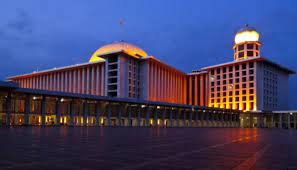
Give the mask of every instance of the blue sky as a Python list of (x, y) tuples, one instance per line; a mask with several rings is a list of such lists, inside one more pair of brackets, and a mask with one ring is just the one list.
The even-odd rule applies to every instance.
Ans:
[[(185, 72), (203, 67), (233, 60), (233, 53), (232, 48), (234, 35), (243, 25), (247, 23), (256, 28), (261, 35), (260, 40), (263, 45), (261, 55), (297, 71), (297, 0), (276, 0), (272, 1), (266, 0), (250, 0), (246, 1), (230, 0), (119, 0), (74, 1), (70, 0), (28, 0), (24, 1), (4, 0), (0, 3), (0, 80), (8, 76), (50, 68), (86, 62), (94, 51), (102, 45), (119, 40), (125, 40), (142, 48), (149, 54)], [(291, 76), (289, 90), (290, 107), (297, 109), (297, 76)], [(119, 25), (120, 19), (125, 21), (124, 27)]]

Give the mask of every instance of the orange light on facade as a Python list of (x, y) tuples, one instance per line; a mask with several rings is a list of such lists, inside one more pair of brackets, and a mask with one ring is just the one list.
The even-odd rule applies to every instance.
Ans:
[(104, 46), (100, 48), (96, 51), (93, 54), (89, 61), (90, 62), (94, 62), (101, 61), (105, 60), (102, 58), (98, 56), (115, 51), (123, 51), (126, 53), (127, 53), (132, 56), (137, 58), (142, 57), (148, 56), (148, 55), (145, 51), (138, 47), (134, 45), (124, 42), (114, 42), (116, 43), (109, 44)]
[(101, 118), (100, 123), (102, 126), (104, 123), (104, 118)]

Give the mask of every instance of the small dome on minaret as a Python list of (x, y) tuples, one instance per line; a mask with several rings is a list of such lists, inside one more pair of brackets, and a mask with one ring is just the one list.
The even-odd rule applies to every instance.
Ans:
[(235, 41), (235, 44), (239, 44), (245, 42), (258, 42), (259, 40), (259, 34), (256, 30), (255, 28), (251, 27), (247, 24), (236, 33), (234, 41)]
[(237, 32), (234, 39), (235, 45), (233, 46), (234, 52), (234, 60), (239, 60), (246, 59), (254, 57), (259, 57), (260, 55), (260, 51), (259, 47), (262, 45), (259, 42), (259, 34), (256, 30), (255, 28), (251, 27), (247, 24)]

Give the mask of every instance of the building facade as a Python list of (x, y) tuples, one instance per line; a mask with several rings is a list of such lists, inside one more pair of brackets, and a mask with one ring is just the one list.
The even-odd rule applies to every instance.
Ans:
[(145, 51), (134, 45), (122, 41), (106, 45), (98, 49), (91, 57), (88, 63), (81, 64), (47, 70), (9, 77), (8, 80), (18, 83), (21, 88), (35, 89), (78, 94), (134, 99), (158, 102), (192, 105), (196, 106), (247, 111), (275, 111), (288, 109), (288, 77), (295, 72), (261, 56), (261, 44), (259, 41), (259, 34), (253, 27), (245, 26), (235, 35), (235, 43), (233, 47), (234, 53), (234, 61), (207, 67), (193, 71), (192, 73), (185, 73), (159, 60), (153, 56), (148, 55)]

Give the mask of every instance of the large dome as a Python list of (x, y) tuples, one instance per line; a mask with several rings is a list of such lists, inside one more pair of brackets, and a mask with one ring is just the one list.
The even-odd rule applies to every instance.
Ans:
[(121, 50), (130, 55), (138, 58), (148, 56), (148, 55), (145, 51), (138, 47), (134, 45), (130, 44), (126, 42), (121, 41), (119, 42), (113, 42), (115, 43), (105, 45), (100, 48), (94, 52), (92, 56), (89, 61), (90, 62), (94, 62), (104, 60), (103, 58), (99, 57), (98, 56), (115, 51), (121, 51)]
[(251, 27), (247, 24), (246, 23), (245, 27), (241, 28), (236, 34), (234, 41), (235, 41), (235, 44), (239, 44), (245, 42), (258, 42), (259, 40), (259, 34), (256, 30), (255, 28)]

